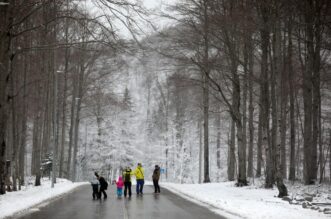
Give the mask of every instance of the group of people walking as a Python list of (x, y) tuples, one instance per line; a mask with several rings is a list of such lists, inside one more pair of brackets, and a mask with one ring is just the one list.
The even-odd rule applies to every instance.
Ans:
[[(131, 197), (132, 195), (132, 176), (135, 176), (136, 180), (136, 194), (139, 195), (143, 195), (143, 190), (145, 181), (144, 170), (141, 163), (138, 163), (137, 167), (133, 172), (130, 167), (126, 167), (123, 172), (121, 176), (119, 176), (117, 182), (115, 179), (114, 183), (116, 183), (117, 189), (117, 196), (121, 198), (123, 191), (123, 186), (124, 188), (124, 197)], [(98, 179), (99, 183), (92, 182), (93, 194), (93, 199), (98, 198), (96, 199), (101, 199), (101, 195), (103, 194), (105, 199), (107, 198), (107, 194), (106, 194), (105, 190), (107, 190), (108, 184), (104, 178), (99, 176), (96, 172), (95, 175)], [(160, 167), (156, 164), (153, 173), (152, 178), (155, 191), (154, 193), (160, 193), (159, 178), (160, 180)], [(100, 185), (100, 189), (98, 189), (99, 184)]]

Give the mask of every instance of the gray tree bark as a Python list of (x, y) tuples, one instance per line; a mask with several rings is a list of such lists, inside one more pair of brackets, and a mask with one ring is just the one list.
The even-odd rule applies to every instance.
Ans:
[(273, 165), (272, 154), (272, 148), (270, 143), (269, 128), (269, 84), (268, 61), (268, 51), (270, 35), (268, 24), (269, 26), (268, 14), (262, 14), (263, 22), (261, 32), (261, 41), (262, 39), (261, 47), (262, 51), (261, 70), (261, 97), (262, 103), (261, 101), (262, 111), (262, 137), (262, 143), (265, 147), (266, 153), (266, 170), (265, 168), (266, 177), (265, 188), (272, 188), (274, 183)]
[(203, 182), (205, 183), (209, 183), (210, 182), (209, 171), (209, 76), (210, 72), (209, 61), (209, 27), (208, 2), (205, 0), (202, 2), (203, 14), (203, 27), (204, 31), (203, 38), (204, 46), (203, 63), (203, 67), (202, 71), (203, 75), (203, 107), (204, 133), (204, 178)]
[(77, 80), (77, 79), (75, 75), (77, 73), (74, 73), (73, 86), (72, 96), (71, 105), (70, 123), (69, 134), (69, 143), (68, 152), (67, 171), (67, 178), (70, 179), (71, 179), (71, 175), (72, 177), (70, 170), (71, 172), (72, 158), (72, 151), (74, 139), (74, 135), (75, 119), (76, 100), (77, 94), (77, 83), (74, 82)]
[(14, 4), (9, 4), (7, 0), (2, 3), (8, 3), (8, 5), (4, 5), (0, 7), (0, 17), (2, 18), (2, 22), (0, 22), (0, 64), (1, 62), (0, 69), (0, 195), (6, 193), (5, 185), (6, 173), (6, 168), (5, 170), (6, 162), (6, 133), (7, 127), (8, 109), (9, 105), (8, 98), (9, 76), (10, 54), (11, 36), (9, 27), (12, 21), (12, 11), (14, 7)]
[[(260, 85), (260, 99), (259, 116), (258, 131), (257, 148), (257, 162), (256, 173), (256, 177), (261, 177), (262, 169), (262, 163), (263, 159), (262, 154), (263, 130), (263, 114), (262, 97), (262, 85)], [(261, 82), (262, 80), (262, 75), (261, 73), (260, 80)]]
[(232, 118), (231, 123), (231, 130), (229, 142), (228, 156), (227, 163), (228, 163), (227, 168), (228, 166), (227, 171), (228, 179), (229, 181), (233, 181), (235, 178), (235, 166), (236, 162), (235, 149), (235, 143), (236, 129), (235, 122)]
[[(221, 169), (221, 113), (219, 112), (217, 112), (216, 119), (216, 127), (217, 131), (216, 142), (216, 156), (217, 168), (220, 169)], [(220, 110), (220, 107), (216, 108), (219, 110)]]
[(296, 135), (295, 128), (296, 130), (295, 117), (295, 112), (294, 83), (294, 76), (293, 78), (294, 73), (292, 63), (293, 50), (292, 49), (292, 19), (290, 16), (288, 24), (288, 32), (289, 36), (288, 41), (288, 59), (287, 57), (288, 65), (288, 81), (290, 105), (290, 161), (289, 176), (289, 180), (290, 180), (294, 181), (296, 177), (296, 166), (295, 168), (296, 162), (295, 160), (296, 156), (295, 148), (296, 142)]
[(249, 67), (248, 53), (249, 51), (247, 39), (246, 38), (244, 45), (244, 52), (243, 50), (244, 56), (244, 73), (242, 87), (243, 92), (242, 93), (243, 97), (242, 98), (242, 110), (241, 108), (242, 114), (242, 146), (243, 148), (242, 155), (245, 159), (245, 172), (246, 170), (246, 162), (247, 134), (247, 99), (248, 93)]
[(84, 62), (84, 58), (83, 57), (80, 61), (79, 76), (78, 85), (78, 89), (76, 109), (75, 115), (74, 138), (74, 143), (73, 162), (73, 166), (72, 168), (73, 172), (72, 176), (72, 180), (75, 181), (77, 180), (77, 160), (78, 146), (79, 132), (80, 116), (81, 106), (83, 95), (84, 78), (85, 70)]
[(313, 92), (312, 94), (313, 87), (312, 82), (314, 49), (313, 22), (314, 17), (312, 12), (313, 6), (312, 0), (305, 2), (305, 11), (306, 34), (307, 58), (306, 67), (303, 76), (303, 91), (304, 113), (304, 137), (303, 135), (304, 143), (304, 181), (306, 185), (315, 183), (314, 173), (312, 173), (313, 167), (315, 162), (313, 159), (315, 152), (315, 145), (313, 145), (313, 138), (312, 134), (313, 132), (312, 127), (312, 113), (313, 102), (312, 104)]
[(254, 135), (254, 123), (253, 125), (254, 117), (253, 94), (253, 81), (254, 77), (253, 72), (254, 61), (254, 57), (251, 37), (249, 38), (248, 49), (248, 60), (249, 64), (248, 85), (249, 105), (248, 107), (249, 113), (248, 123), (249, 131), (249, 135), (248, 156), (248, 165), (247, 176), (249, 177), (253, 177), (254, 173), (253, 169), (253, 165), (254, 157), (253, 159)]

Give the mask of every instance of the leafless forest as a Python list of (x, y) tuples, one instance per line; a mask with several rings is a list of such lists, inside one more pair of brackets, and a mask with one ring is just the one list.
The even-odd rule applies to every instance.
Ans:
[[(40, 185), (40, 178), (51, 171), (54, 183), (57, 177), (66, 178), (76, 181), (85, 179), (84, 175), (96, 164), (114, 171), (127, 165), (133, 165), (138, 157), (147, 164), (160, 163), (165, 170), (165, 178), (169, 181), (206, 183), (224, 178), (236, 182), (238, 186), (245, 186), (253, 178), (263, 177), (266, 189), (276, 185), (282, 197), (287, 195), (286, 182), (301, 181), (306, 185), (331, 182), (331, 0), (181, 0), (170, 6), (157, 16), (170, 22), (166, 28), (158, 28), (149, 18), (153, 12), (146, 10), (139, 1), (119, 0), (98, 0), (86, 8), (86, 1), (58, 0), (0, 0), (0, 195), (9, 190), (19, 190), (24, 183), (27, 176), (35, 176), (35, 186)], [(142, 82), (135, 86), (124, 85), (120, 95), (113, 88), (125, 83), (123, 78), (125, 74), (137, 75), (135, 80)], [(143, 23), (154, 27), (155, 33), (145, 33)], [(120, 33), (122, 27), (129, 31), (130, 37), (123, 37)], [(87, 135), (86, 129), (94, 126), (96, 131)]]

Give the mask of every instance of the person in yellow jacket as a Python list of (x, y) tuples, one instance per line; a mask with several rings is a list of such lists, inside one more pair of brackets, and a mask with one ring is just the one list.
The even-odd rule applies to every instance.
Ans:
[(136, 191), (137, 195), (141, 194), (141, 195), (143, 194), (144, 178), (144, 169), (142, 168), (142, 164), (140, 163), (138, 163), (138, 165), (136, 169), (134, 170), (134, 174), (136, 178), (137, 183), (136, 186)]

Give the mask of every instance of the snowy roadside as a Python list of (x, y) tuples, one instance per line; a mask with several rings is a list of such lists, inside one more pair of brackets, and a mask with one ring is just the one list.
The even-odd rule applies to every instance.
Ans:
[(277, 189), (268, 190), (254, 186), (240, 187), (241, 188), (235, 187), (233, 182), (226, 182), (222, 183), (198, 184), (184, 184), (162, 183), (161, 186), (191, 201), (200, 202), (202, 205), (209, 206), (211, 210), (228, 218), (245, 218), (260, 219), (264, 218), (277, 219), (283, 218), (300, 219), (310, 219), (314, 218), (327, 219), (331, 219), (331, 215), (327, 215), (319, 212), (308, 209), (303, 209), (301, 205), (291, 205), (287, 202), (275, 197), (278, 193)]
[(74, 183), (65, 179), (57, 179), (57, 182), (52, 190), (49, 179), (42, 179), (42, 185), (37, 187), (31, 185), (24, 187), (23, 186), (21, 191), (13, 192), (8, 192), (4, 195), (0, 195), (0, 218), (10, 217), (19, 213), (22, 213), (30, 208), (32, 208), (37, 205), (42, 204), (47, 204), (47, 201), (60, 196), (71, 191), (76, 188), (87, 183)]

